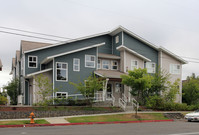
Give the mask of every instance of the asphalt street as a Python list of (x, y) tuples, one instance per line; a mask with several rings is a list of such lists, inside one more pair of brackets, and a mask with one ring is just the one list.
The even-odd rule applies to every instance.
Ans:
[(64, 126), (44, 127), (40, 127), (20, 128), (1, 128), (0, 131), (0, 135), (199, 135), (199, 122), (186, 122), (182, 121), (180, 122), (163, 122), (145, 123), (141, 123), (121, 124), (106, 124), (86, 125)]

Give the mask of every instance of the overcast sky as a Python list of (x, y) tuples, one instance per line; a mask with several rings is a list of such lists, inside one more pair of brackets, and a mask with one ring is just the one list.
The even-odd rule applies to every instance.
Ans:
[[(198, 47), (199, 39), (199, 0), (0, 0), (0, 26), (26, 30), (31, 31), (61, 36), (69, 38), (76, 38), (94, 34), (111, 30), (120, 25), (139, 35), (140, 36), (158, 46), (162, 46), (174, 53), (182, 57), (186, 60), (199, 62), (199, 45)], [(11, 70), (11, 63), (12, 57), (15, 57), (15, 51), (20, 49), (20, 41), (23, 40), (38, 41), (50, 43), (56, 43), (51, 41), (13, 35), (0, 32), (0, 58), (3, 64), (3, 71), (0, 71), (0, 88), (7, 83), (11, 77), (9, 74)], [(199, 63), (188, 62), (190, 63), (183, 66), (183, 79), (184, 79), (193, 72), (199, 75)], [(31, 34), (7, 30), (0, 28), (0, 31), (6, 31), (30, 35)], [(197, 58), (195, 59), (188, 59), (183, 57)], [(38, 34), (33, 36), (39, 36)]]

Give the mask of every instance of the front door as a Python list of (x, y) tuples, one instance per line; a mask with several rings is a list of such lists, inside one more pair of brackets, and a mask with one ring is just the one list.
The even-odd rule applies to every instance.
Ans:
[(112, 84), (107, 84), (107, 100), (111, 100), (112, 98)]

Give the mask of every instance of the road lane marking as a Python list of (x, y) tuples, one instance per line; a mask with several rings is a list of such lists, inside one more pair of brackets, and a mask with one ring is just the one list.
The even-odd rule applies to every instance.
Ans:
[(193, 132), (191, 133), (184, 133), (172, 134), (167, 134), (170, 135), (199, 135), (199, 132)]

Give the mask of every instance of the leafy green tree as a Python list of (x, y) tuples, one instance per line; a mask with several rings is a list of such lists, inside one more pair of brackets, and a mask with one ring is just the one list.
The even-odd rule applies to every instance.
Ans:
[(188, 104), (189, 105), (193, 105), (199, 102), (199, 79), (192, 77), (186, 77), (190, 79), (183, 83), (182, 93), (183, 91), (183, 102)]
[(160, 96), (161, 92), (163, 92), (167, 90), (168, 89), (168, 85), (169, 81), (168, 81), (170, 77), (170, 73), (169, 75), (166, 71), (162, 70), (160, 69), (162, 68), (158, 68), (158, 70), (153, 76), (151, 83), (151, 88), (149, 88), (147, 97), (150, 96), (156, 95)]
[(167, 86), (168, 84), (168, 90), (164, 91), (163, 93), (163, 97), (165, 101), (165, 102), (169, 102), (173, 103), (176, 99), (176, 95), (179, 94), (179, 85), (180, 79), (177, 79), (174, 83), (168, 82)]
[(91, 75), (87, 78), (86, 78), (84, 82), (75, 83), (71, 82), (69, 83), (72, 84), (79, 92), (80, 90), (80, 92), (91, 104), (92, 99), (93, 101), (94, 94), (95, 92), (103, 89), (103, 84), (104, 80), (103, 82), (104, 79), (100, 77), (96, 77), (94, 73), (93, 75)]
[(138, 102), (139, 101), (140, 103), (144, 103), (144, 97), (145, 93), (148, 93), (148, 91), (151, 87), (152, 76), (148, 74), (147, 75), (147, 71), (148, 70), (144, 69), (138, 68), (140, 69), (134, 69), (133, 71), (129, 70), (128, 73), (128, 75), (121, 75), (122, 80), (122, 84), (129, 86), (131, 89), (131, 91), (130, 91), (133, 96), (136, 96)]
[(12, 106), (13, 105), (17, 105), (17, 101), (18, 93), (19, 80), (18, 79), (14, 79), (10, 81), (7, 86), (2, 87), (7, 90), (7, 93), (10, 97)]
[(49, 97), (53, 95), (53, 84), (48, 77), (42, 74), (39, 75), (35, 77), (34, 75), (35, 83), (34, 85), (38, 87), (40, 89), (35, 93), (41, 96), (42, 100), (43, 103), (45, 101), (47, 97)]

